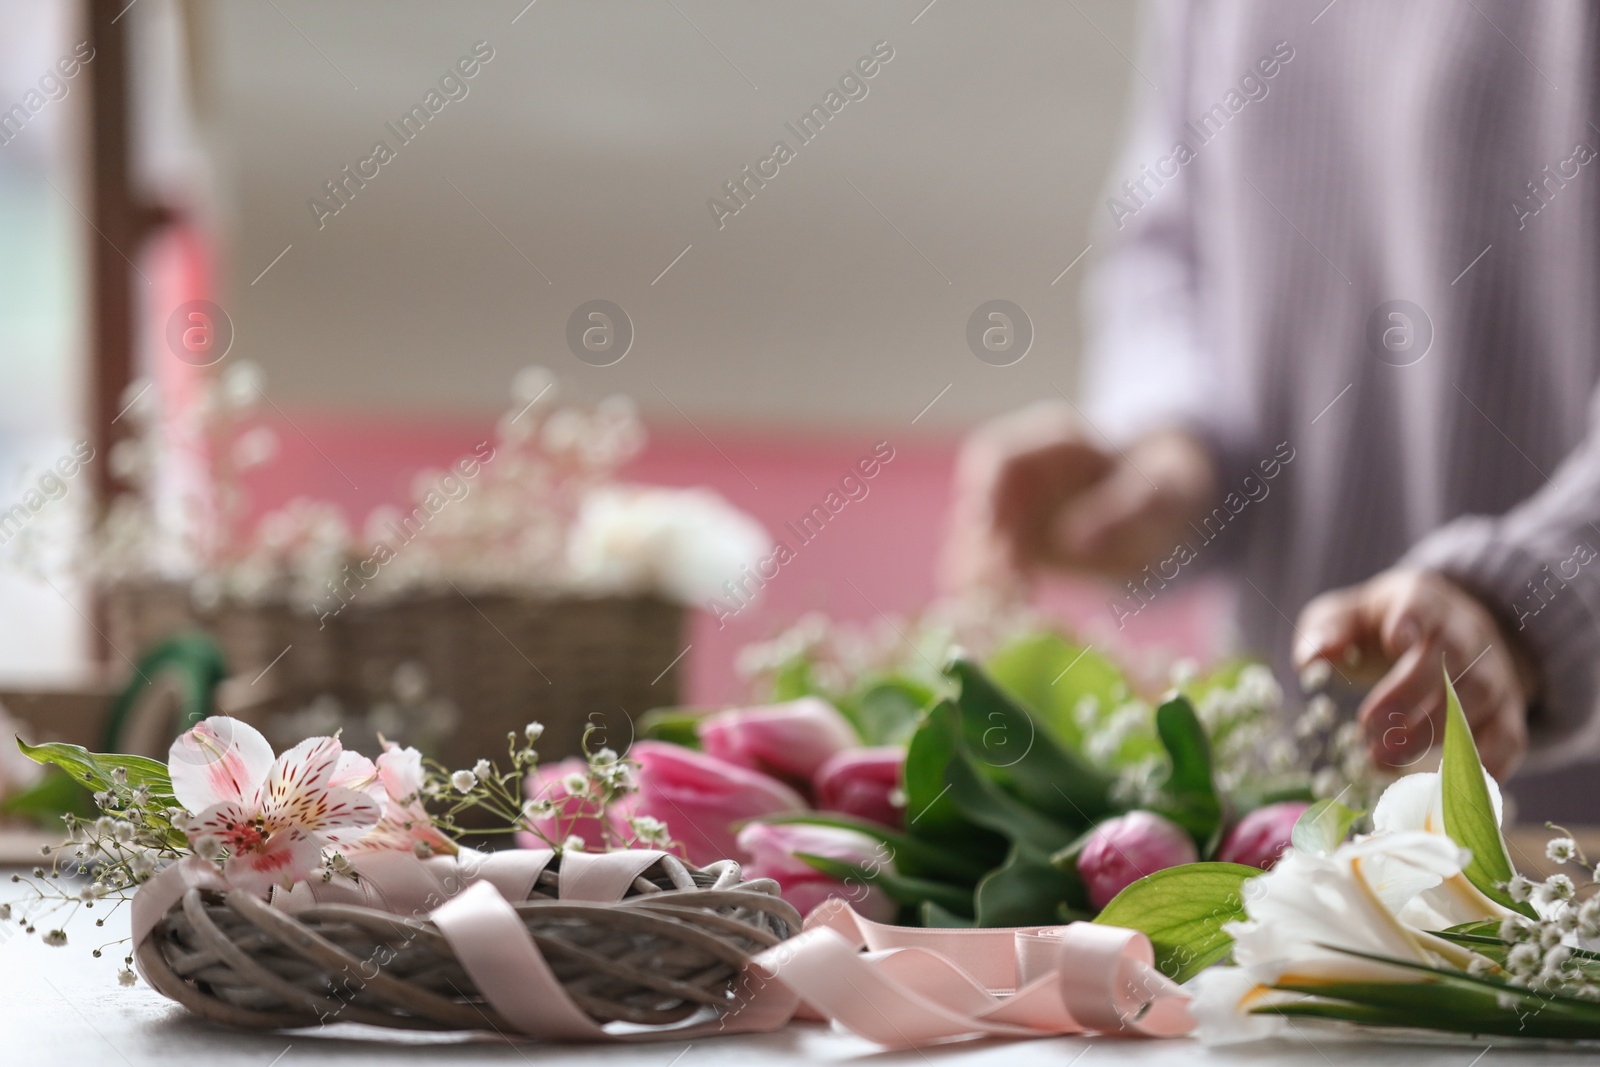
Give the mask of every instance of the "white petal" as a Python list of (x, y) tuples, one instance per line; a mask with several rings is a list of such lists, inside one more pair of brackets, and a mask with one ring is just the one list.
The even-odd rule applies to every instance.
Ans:
[[(1375, 833), (1421, 830), (1437, 834), (1445, 834), (1442, 795), (1442, 778), (1439, 772), (1419, 772), (1399, 778), (1385, 790), (1373, 810), (1372, 819)], [(1503, 802), (1500, 790), (1495, 780), (1485, 772), (1485, 779), (1497, 825), (1503, 819)]]
[(1405, 831), (1425, 831), (1440, 834), (1444, 833), (1441, 778), (1438, 772), (1418, 772), (1401, 777), (1385, 789), (1373, 810), (1372, 817), (1374, 834)]
[(261, 808), (271, 817), (286, 817), (291, 821), (303, 825), (301, 809), (315, 806), (320, 796), (327, 790), (342, 754), (342, 747), (335, 737), (316, 737), (304, 740), (282, 755), (272, 764), (261, 794)]
[(307, 821), (298, 823), (305, 828), (325, 834), (331, 840), (352, 841), (379, 822), (386, 804), (368, 794), (341, 787), (335, 787), (323, 792), (320, 800), (307, 816)]
[(1190, 1007), (1198, 1025), (1196, 1036), (1205, 1045), (1229, 1044), (1264, 1039), (1278, 1034), (1284, 1027), (1284, 1017), (1273, 1015), (1251, 1015), (1249, 1009), (1294, 998), (1263, 987), (1249, 969), (1237, 967), (1213, 967), (1197, 975), (1190, 987), (1197, 994)]
[(253, 804), (255, 796), (274, 763), (272, 748), (260, 732), (242, 721), (227, 716), (214, 716), (204, 720), (175, 740), (169, 750), (168, 768), (176, 798), (183, 807), (192, 812), (199, 812), (220, 803), (233, 802)]

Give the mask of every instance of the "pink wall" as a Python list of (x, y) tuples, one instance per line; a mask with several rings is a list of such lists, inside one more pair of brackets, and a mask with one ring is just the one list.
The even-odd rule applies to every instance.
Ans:
[[(673, 486), (710, 486), (798, 550), (756, 601), (720, 628), (709, 613), (697, 611), (691, 625), (687, 701), (702, 704), (732, 703), (744, 695), (732, 665), (742, 646), (770, 636), (809, 610), (856, 621), (913, 612), (934, 597), (934, 568), (948, 500), (954, 441), (922, 439), (891, 441), (895, 456), (870, 483), (867, 497), (849, 503), (814, 539), (803, 545), (782, 527), (808, 512), (882, 439), (865, 433), (783, 436), (707, 427), (715, 445), (690, 428), (653, 426), (650, 446), (625, 472), (629, 480)], [(443, 467), (485, 437), (489, 423), (358, 419), (300, 410), (277, 422), (280, 455), (247, 481), (258, 512), (300, 495), (339, 502), (357, 527), (373, 506), (407, 499), (412, 474), (423, 467)], [(1202, 586), (1155, 605), (1120, 634), (1112, 629), (1103, 589), (1079, 581), (1050, 589), (1042, 601), (1050, 610), (1102, 648), (1118, 647), (1205, 656), (1217, 648), (1218, 591)]]

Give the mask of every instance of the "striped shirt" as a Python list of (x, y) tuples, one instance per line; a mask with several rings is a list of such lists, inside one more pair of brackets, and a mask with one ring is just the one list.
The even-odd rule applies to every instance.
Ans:
[[(1237, 621), (1241, 643), (1288, 673), (1293, 621), (1309, 598), (1400, 563), (1436, 568), (1476, 592), (1524, 642), (1541, 669), (1541, 696), (1529, 719), (1536, 760), (1596, 748), (1600, 676), (1600, 439), (1596, 429), (1600, 295), (1600, 110), (1596, 110), (1598, 12), (1577, 0), (1443, 0), (1174, 2), (1153, 10), (1139, 66), (1143, 98), (1107, 194), (1098, 246), (1109, 247), (1087, 292), (1091, 333), (1083, 383), (1094, 425), (1115, 440), (1178, 424), (1207, 440), (1239, 508), (1221, 536), (1198, 546), (1196, 566), (1225, 565), (1241, 578)], [(1263, 491), (1260, 465), (1286, 449), (1294, 456)]]

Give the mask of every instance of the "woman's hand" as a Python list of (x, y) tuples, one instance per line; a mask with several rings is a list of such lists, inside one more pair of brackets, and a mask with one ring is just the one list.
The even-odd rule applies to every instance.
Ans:
[(1401, 768), (1417, 761), (1441, 738), (1447, 701), (1441, 665), (1448, 669), (1487, 770), (1502, 781), (1521, 763), (1527, 749), (1527, 710), (1536, 690), (1535, 672), (1525, 652), (1478, 599), (1439, 573), (1395, 568), (1357, 585), (1325, 593), (1309, 603), (1301, 613), (1293, 660), (1300, 671), (1335, 670), (1349, 680), (1375, 682), (1358, 712), (1373, 760), (1383, 765)]
[(1204, 511), (1216, 492), (1216, 475), (1209, 453), (1193, 436), (1177, 430), (1150, 434), (1120, 451), (1093, 443), (1070, 404), (1042, 402), (982, 426), (966, 441), (957, 464), (951, 534), (945, 547), (944, 574), (946, 585), (958, 591), (1009, 588), (1041, 568), (1085, 571), (1111, 577), (1131, 576), (1152, 560), (1168, 555), (1187, 532), (1188, 523)]

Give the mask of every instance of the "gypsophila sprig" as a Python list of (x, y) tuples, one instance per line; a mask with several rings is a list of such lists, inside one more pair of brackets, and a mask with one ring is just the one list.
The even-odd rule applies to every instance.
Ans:
[[(28, 899), (0, 905), (0, 923), (13, 924), (52, 946), (67, 946), (69, 924), (78, 911), (98, 908), (97, 927), (165, 867), (178, 862), (213, 866), (227, 887), (264, 897), (307, 881), (361, 880), (362, 857), (379, 852), (405, 852), (422, 859), (459, 853), (462, 836), (539, 831), (535, 820), (557, 812), (548, 798), (523, 799), (523, 781), (537, 769), (540, 723), (507, 734), (507, 766), (484, 758), (454, 771), (378, 735), (382, 752), (375, 760), (343, 747), (338, 735), (307, 738), (278, 755), (260, 731), (238, 719), (212, 715), (174, 740), (166, 765), (143, 757), (93, 753), (64, 743), (19, 747), (36, 762), (53, 764), (90, 789), (99, 814), (92, 818), (65, 815), (65, 841), (42, 849), (45, 863), (12, 880), (31, 890)], [(581, 801), (605, 809), (636, 789), (635, 765), (608, 747), (593, 748), (593, 724), (584, 734)], [(665, 824), (640, 818), (594, 842), (568, 833), (546, 843), (561, 850), (672, 846)], [(490, 816), (494, 825), (463, 826), (459, 817), (469, 810)], [(133, 981), (132, 956), (124, 956), (117, 980), (125, 985)], [(92, 949), (98, 959), (109, 946)]]
[[(565, 829), (581, 817), (607, 811), (636, 789), (636, 765), (608, 747), (592, 747), (598, 727), (588, 723), (581, 743), (585, 759), (583, 770), (564, 777), (565, 795), (556, 800), (549, 797), (523, 798), (523, 784), (538, 767), (538, 753), (532, 746), (543, 736), (543, 725), (530, 722), (520, 734), (511, 731), (507, 736), (508, 770), (490, 760), (480, 760), (469, 770), (450, 771), (441, 765), (429, 762), (429, 780), (422, 792), (432, 798), (451, 797), (449, 805), (433, 815), (441, 830), (457, 838), (468, 834), (530, 832), (550, 847), (560, 850), (606, 850), (641, 846), (665, 848), (673, 844), (664, 824), (651, 820), (642, 828), (625, 819), (603, 819), (603, 840), (591, 841), (572, 833), (553, 834), (541, 829), (541, 820), (555, 819)], [(491, 829), (461, 827), (458, 817), (471, 809), (491, 815), (498, 825)], [(614, 830), (614, 824), (630, 826), (632, 834)]]

